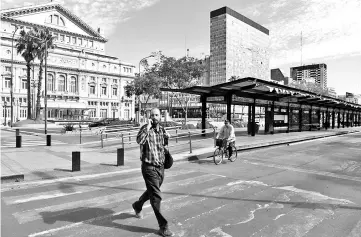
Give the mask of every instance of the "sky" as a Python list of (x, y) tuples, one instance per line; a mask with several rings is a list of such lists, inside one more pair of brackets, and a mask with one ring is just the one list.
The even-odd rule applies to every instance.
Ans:
[[(190, 56), (200, 58), (210, 54), (210, 12), (221, 7), (227, 6), (269, 29), (270, 33), (270, 68), (280, 68), (285, 76), (289, 76), (290, 67), (301, 65), (301, 57), (303, 65), (318, 63), (327, 63), (328, 87), (334, 87), (338, 94), (352, 93), (361, 94), (361, 0), (221, 0), (60, 0), (59, 2), (95, 29), (99, 27), (104, 30), (108, 42), (106, 46), (106, 53), (123, 61), (132, 63), (138, 67), (139, 60), (159, 50), (166, 56), (180, 57), (185, 56), (187, 48)], [(39, 0), (25, 2), (21, 0), (2, 0), (2, 8), (8, 8), (32, 4), (44, 3), (47, 1)]]

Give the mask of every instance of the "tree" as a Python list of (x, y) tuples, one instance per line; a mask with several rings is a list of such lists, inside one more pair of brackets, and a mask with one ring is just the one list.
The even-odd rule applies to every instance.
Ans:
[[(41, 95), (42, 82), (43, 70), (44, 61), (46, 56), (46, 49), (54, 48), (54, 38), (46, 27), (46, 29), (40, 29), (35, 27), (33, 30), (34, 37), (36, 37), (35, 40), (38, 46), (37, 49), (37, 56), (40, 62), (39, 67), (39, 73), (38, 88), (37, 92), (36, 111), (36, 120), (40, 119), (40, 113), (41, 105), (40, 101)], [(46, 82), (44, 86), (47, 86)]]
[(127, 98), (128, 97), (135, 95), (137, 102), (138, 100), (138, 106), (140, 114), (144, 110), (140, 109), (142, 108), (141, 104), (145, 104), (145, 109), (147, 106), (148, 102), (151, 97), (158, 98), (161, 93), (160, 88), (161, 81), (157, 74), (153, 72), (146, 72), (145, 74), (139, 75), (129, 84), (124, 87)]
[[(167, 57), (161, 54), (160, 58), (160, 62), (155, 64), (148, 71), (153, 72), (161, 78), (162, 84), (165, 88), (172, 89), (182, 89), (198, 85), (200, 85), (200, 79), (203, 74), (205, 70), (205, 65), (201, 64), (199, 59), (191, 57), (185, 57), (178, 59), (171, 57)], [(187, 121), (187, 116), (189, 103), (193, 97), (191, 95), (174, 92), (171, 92), (173, 96), (178, 102), (182, 108), (185, 114), (185, 124)]]
[(304, 80), (300, 81), (292, 81), (289, 85), (290, 87), (294, 87), (294, 88), (308, 91), (321, 95), (322, 95), (329, 96), (328, 89), (323, 89), (321, 85), (313, 82), (305, 81), (307, 80)]
[(21, 30), (20, 32), (20, 36), (16, 44), (16, 46), (17, 54), (21, 54), (21, 56), (25, 59), (26, 63), (27, 71), (27, 104), (28, 110), (27, 115), (27, 119), (31, 119), (31, 102), (30, 75), (31, 65), (37, 55), (37, 51), (38, 45), (35, 39), (32, 37), (33, 35), (32, 31), (26, 32), (25, 30)]

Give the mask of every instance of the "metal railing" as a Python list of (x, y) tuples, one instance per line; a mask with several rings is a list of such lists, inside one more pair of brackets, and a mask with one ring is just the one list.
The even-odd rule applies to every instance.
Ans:
[[(189, 144), (189, 152), (192, 153), (193, 149), (194, 143), (203, 142), (206, 140), (213, 139), (214, 141), (214, 147), (215, 145), (215, 141), (217, 128), (200, 129), (196, 131), (186, 130), (180, 130), (181, 126), (177, 126), (175, 127), (166, 127), (165, 130), (170, 133), (170, 137), (168, 141), (168, 147), (175, 147), (187, 144)], [(114, 139), (120, 138), (121, 140), (122, 148), (129, 147), (127, 148), (137, 147), (138, 145), (136, 139), (139, 129), (135, 131), (124, 131), (117, 137)], [(105, 140), (110, 140), (101, 136), (101, 146), (103, 149)], [(196, 139), (195, 137), (207, 136), (207, 134), (212, 134), (212, 136), (208, 138)], [(173, 140), (176, 143), (171, 144)]]

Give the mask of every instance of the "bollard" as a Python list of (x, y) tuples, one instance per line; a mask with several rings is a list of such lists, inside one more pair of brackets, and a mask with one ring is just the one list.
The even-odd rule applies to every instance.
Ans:
[(178, 143), (178, 139), (177, 130), (176, 128), (176, 143)]
[(103, 149), (103, 134), (101, 134), (101, 146)]
[(117, 166), (124, 166), (124, 147), (122, 148), (118, 148), (117, 151)]
[(81, 165), (80, 158), (80, 152), (78, 151), (73, 151), (72, 154), (72, 172), (76, 171), (80, 171), (80, 163)]
[(20, 129), (16, 129), (16, 136), (20, 136)]
[(214, 146), (215, 148), (216, 146), (216, 135), (215, 128), (213, 128), (214, 131), (213, 132)]
[(21, 136), (16, 136), (16, 148), (21, 148), (22, 138)]
[(192, 145), (191, 134), (189, 131), (189, 137), (190, 149), (190, 153), (192, 153)]
[(46, 144), (47, 146), (51, 146), (51, 135), (47, 135), (46, 138), (47, 142), (46, 140)]
[(129, 140), (130, 142), (131, 140), (131, 136), (130, 135), (131, 135), (129, 131)]

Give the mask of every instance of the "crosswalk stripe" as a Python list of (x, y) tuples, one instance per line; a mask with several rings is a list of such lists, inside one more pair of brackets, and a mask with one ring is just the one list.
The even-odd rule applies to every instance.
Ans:
[[(38, 193), (33, 193), (24, 195), (16, 196), (9, 196), (3, 198), (4, 202), (8, 205), (27, 203), (28, 202), (49, 199), (61, 197), (93, 191), (117, 187), (140, 182), (144, 182), (143, 177), (138, 176), (136, 177), (108, 182), (97, 183), (96, 186), (78, 186), (74, 188), (72, 187), (61, 190), (49, 191)], [(169, 177), (170, 177), (182, 174), (187, 174), (193, 172), (189, 170), (179, 170), (181, 171), (174, 172), (167, 175)]]
[[(99, 221), (107, 219), (125, 212), (126, 213), (134, 212), (133, 211), (133, 209), (126, 209), (128, 210), (123, 210), (119, 212), (109, 214), (93, 218), (83, 221), (71, 224), (66, 225), (58, 228), (51, 229), (44, 231), (36, 233), (30, 234), (29, 237), (33, 237), (47, 235), (56, 233), (60, 231), (71, 229), (81, 225), (91, 223), (95, 221)], [(191, 184), (194, 185), (214, 180), (215, 179), (222, 178), (224, 177), (212, 174), (204, 174), (206, 175), (197, 176), (199, 177), (195, 178), (194, 177), (164, 184), (164, 191), (168, 191), (179, 187), (180, 186), (186, 186)], [(144, 209), (147, 208), (151, 207), (151, 205), (147, 204), (143, 206)], [(167, 199), (163, 201), (167, 203)]]
[[(68, 213), (81, 210), (81, 208), (97, 207), (119, 202), (130, 200), (137, 198), (143, 190), (132, 190), (123, 192), (85, 200), (81, 200), (76, 202), (67, 203), (39, 208), (33, 210), (29, 210), (21, 212), (17, 212), (13, 214), (16, 217), (20, 224), (36, 220), (41, 218), (40, 212), (57, 212), (57, 215), (68, 214)], [(164, 188), (168, 191), (173, 190), (180, 187), (185, 186), (191, 185), (195, 183), (202, 183), (213, 180), (219, 178), (219, 176), (206, 174), (206, 175), (197, 176), (196, 178), (192, 177), (192, 178), (180, 180), (164, 184)], [(180, 200), (190, 196), (188, 195), (180, 195), (174, 198)], [(206, 191), (199, 192), (202, 194), (216, 190), (216, 188), (211, 188)], [(68, 210), (71, 209), (71, 211)]]

